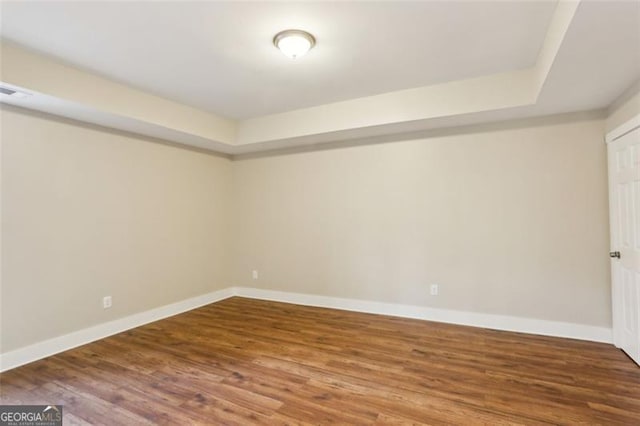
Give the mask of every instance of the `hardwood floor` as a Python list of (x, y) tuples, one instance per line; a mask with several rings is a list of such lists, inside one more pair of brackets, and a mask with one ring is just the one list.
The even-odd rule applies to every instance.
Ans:
[(3, 404), (35, 403), (64, 405), (65, 424), (328, 424), (577, 424), (640, 424), (640, 368), (612, 345), (538, 336), (239, 298), (232, 298), (177, 316), (163, 320), (0, 374), (0, 395)]

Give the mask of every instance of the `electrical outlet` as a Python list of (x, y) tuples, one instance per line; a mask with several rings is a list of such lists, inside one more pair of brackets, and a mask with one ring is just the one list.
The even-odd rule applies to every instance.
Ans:
[(112, 298), (111, 296), (107, 296), (103, 298), (103, 308), (106, 309), (111, 308), (112, 306)]
[(438, 285), (436, 284), (432, 284), (430, 287), (430, 294), (433, 296), (437, 296), (439, 291)]
[(252, 276), (253, 280), (257, 280), (258, 278), (258, 272), (257, 270), (253, 270), (252, 272)]

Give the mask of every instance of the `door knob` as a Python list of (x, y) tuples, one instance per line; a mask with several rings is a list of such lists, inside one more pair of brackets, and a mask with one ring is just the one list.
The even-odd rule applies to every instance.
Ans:
[(612, 251), (614, 252), (610, 252), (609, 255), (612, 258), (616, 258), (620, 259), (621, 257), (621, 255), (619, 251)]

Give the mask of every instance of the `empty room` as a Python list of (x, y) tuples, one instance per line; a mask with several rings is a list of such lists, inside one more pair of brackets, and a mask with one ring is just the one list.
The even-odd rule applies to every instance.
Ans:
[(387, 425), (536, 425), (549, 424), (640, 425), (640, 0), (410, 1), (1, 1), (0, 6), (0, 278), (0, 426), (109, 425)]

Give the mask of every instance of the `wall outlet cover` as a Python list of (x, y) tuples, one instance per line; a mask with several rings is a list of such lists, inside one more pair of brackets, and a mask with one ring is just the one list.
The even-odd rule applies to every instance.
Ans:
[(103, 308), (106, 309), (111, 308), (112, 306), (112, 298), (111, 296), (107, 296), (103, 298)]

